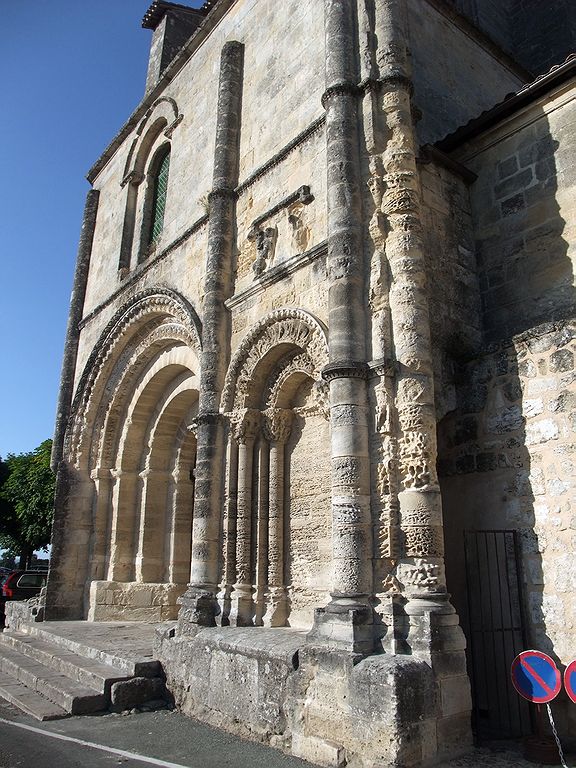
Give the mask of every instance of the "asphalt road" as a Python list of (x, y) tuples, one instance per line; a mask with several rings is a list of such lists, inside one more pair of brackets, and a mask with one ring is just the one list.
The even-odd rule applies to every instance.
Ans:
[(42, 723), (20, 713), (0, 699), (0, 768), (111, 768), (117, 766), (130, 768), (315, 768), (306, 762), (286, 755), (277, 750), (243, 740), (192, 720), (176, 712), (162, 711), (120, 715), (83, 716)]

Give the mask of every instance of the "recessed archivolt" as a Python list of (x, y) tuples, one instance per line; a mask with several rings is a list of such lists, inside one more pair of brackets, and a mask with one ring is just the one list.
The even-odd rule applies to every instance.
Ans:
[[(159, 356), (163, 349), (179, 346), (192, 350), (196, 361), (201, 349), (201, 326), (197, 314), (188, 302), (167, 288), (147, 291), (136, 296), (132, 302), (118, 311), (106, 327), (88, 360), (76, 391), (65, 446), (66, 454), (71, 462), (78, 466), (88, 464), (88, 453), (94, 437), (99, 445), (99, 433), (110, 405), (115, 400), (115, 393), (119, 387), (129, 387), (152, 361)], [(193, 370), (198, 371), (197, 362)]]
[(154, 102), (147, 111), (139, 124), (130, 148), (124, 169), (122, 182), (122, 186), (135, 174), (142, 174), (145, 163), (157, 138), (163, 133), (167, 138), (171, 138), (173, 131), (184, 117), (179, 111), (177, 103), (173, 98), (161, 97)]
[[(242, 341), (230, 364), (223, 391), (222, 410), (228, 412), (236, 409), (257, 405), (250, 400), (263, 394), (272, 371), (278, 366), (278, 374), (285, 367), (281, 360), (288, 356), (290, 360), (300, 357), (299, 364), (302, 371), (315, 380), (319, 380), (321, 371), (328, 360), (328, 348), (325, 330), (319, 321), (307, 312), (297, 309), (280, 309), (268, 315), (249, 331)], [(273, 390), (274, 384), (269, 382), (268, 391)]]

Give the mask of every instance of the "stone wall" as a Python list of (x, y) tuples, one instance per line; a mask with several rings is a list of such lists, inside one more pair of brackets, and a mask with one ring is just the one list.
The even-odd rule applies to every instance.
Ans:
[(478, 180), (470, 187), (486, 338), (492, 340), (507, 338), (546, 320), (570, 316), (576, 304), (576, 293), (573, 286), (575, 253), (574, 239), (575, 223), (574, 198), (576, 182), (573, 160), (575, 105), (568, 86), (560, 88), (553, 99), (537, 103), (484, 134), (480, 140), (458, 151), (458, 156), (466, 166), (478, 174)]
[(414, 104), (422, 113), (422, 118), (417, 127), (419, 141), (423, 144), (437, 141), (501, 101), (508, 94), (517, 90), (523, 83), (521, 76), (508, 62), (500, 61), (479, 41), (473, 39), (450, 15), (441, 13), (441, 4), (436, 7), (425, 0), (409, 0), (410, 42), (414, 83)]
[[(444, 501), (448, 586), (465, 628), (469, 632), (468, 600), (476, 599), (466, 593), (463, 531), (514, 530), (519, 536), (526, 644), (552, 654), (562, 666), (572, 659), (576, 645), (571, 595), (573, 584), (569, 553), (574, 547), (573, 464), (575, 422), (574, 331), (574, 200), (573, 145), (574, 103), (566, 86), (560, 86), (552, 95), (512, 115), (456, 151), (454, 155), (478, 176), (470, 188), (470, 194), (481, 299), (484, 348), (481, 354), (455, 355), (454, 372), (456, 407), (439, 425), (439, 467)], [(571, 732), (565, 718), (574, 716), (562, 696), (554, 705), (565, 734)], [(490, 574), (480, 574), (480, 580), (489, 580)]]
[[(572, 660), (576, 646), (575, 619), (572, 596), (575, 586), (572, 552), (576, 543), (576, 521), (574, 515), (574, 435), (576, 431), (576, 379), (574, 375), (575, 333), (574, 323), (557, 323), (534, 328), (508, 342), (493, 345), (484, 355), (460, 368), (457, 411), (446, 417), (439, 428), (439, 467), (444, 503), (447, 556), (447, 581), (456, 607), (468, 632), (468, 609), (464, 571), (463, 534), (465, 530), (516, 530), (519, 536), (528, 646), (550, 653), (564, 666)], [(557, 705), (567, 707), (562, 696)]]

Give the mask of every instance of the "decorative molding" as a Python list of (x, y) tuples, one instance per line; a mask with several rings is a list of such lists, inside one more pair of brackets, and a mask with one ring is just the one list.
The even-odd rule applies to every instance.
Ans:
[(368, 378), (369, 369), (367, 363), (358, 361), (338, 361), (327, 364), (322, 370), (322, 377), (324, 381), (329, 382), (335, 379), (344, 378), (351, 378), (364, 379)]
[(245, 336), (231, 361), (226, 377), (222, 395), (222, 410), (228, 412), (247, 406), (249, 397), (252, 392), (254, 372), (265, 356), (275, 347), (288, 345), (306, 352), (310, 359), (314, 378), (319, 378), (321, 369), (328, 357), (328, 348), (326, 332), (321, 323), (306, 311), (286, 308), (277, 310), (260, 320)]
[(327, 105), (332, 98), (344, 95), (349, 96), (357, 96), (361, 94), (362, 90), (358, 84), (350, 82), (340, 82), (328, 87), (322, 95), (321, 100), (322, 106), (327, 110)]
[(270, 268), (260, 275), (249, 287), (224, 302), (227, 309), (232, 309), (256, 295), (272, 284), (287, 277), (307, 265), (319, 258), (327, 254), (327, 241), (324, 241), (309, 250), (300, 254), (298, 254)]
[(270, 209), (256, 218), (252, 223), (249, 229), (248, 238), (255, 239), (260, 229), (260, 224), (269, 219), (280, 211), (296, 202), (300, 202), (304, 205), (309, 205), (316, 198), (311, 194), (309, 185), (303, 185), (294, 192), (283, 199)]
[(266, 174), (273, 168), (278, 165), (293, 151), (319, 130), (325, 123), (325, 115), (321, 115), (279, 151), (261, 166), (254, 171), (242, 182), (237, 186), (236, 191), (239, 196), (259, 179)]
[[(140, 339), (139, 350), (147, 346), (153, 348), (155, 341), (159, 343), (169, 338), (178, 340), (199, 352), (201, 348), (202, 329), (200, 319), (191, 304), (176, 292), (166, 288), (153, 288), (136, 295), (133, 299), (118, 310), (106, 326), (87, 361), (77, 387), (71, 410), (69, 428), (71, 432), (69, 436), (72, 446), (71, 454), (77, 454), (84, 421), (94, 399), (93, 394), (106, 366), (116, 359), (116, 349), (131, 338)], [(141, 327), (149, 323), (144, 341), (136, 334), (131, 334), (129, 329)], [(121, 353), (126, 356), (124, 346)], [(173, 322), (166, 322), (169, 317)]]

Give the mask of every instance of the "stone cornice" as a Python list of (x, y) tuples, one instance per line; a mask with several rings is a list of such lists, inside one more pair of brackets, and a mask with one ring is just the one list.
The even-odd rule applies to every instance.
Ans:
[(295, 192), (284, 198), (278, 203), (270, 209), (259, 216), (253, 221), (249, 229), (249, 239), (254, 237), (262, 223), (283, 209), (298, 201), (308, 206), (314, 200), (314, 196), (311, 194), (309, 185), (301, 185)]
[(368, 377), (369, 368), (367, 363), (362, 361), (356, 361), (344, 360), (329, 363), (322, 369), (322, 377), (325, 381), (329, 382), (335, 379), (347, 378), (364, 379)]
[(280, 164), (288, 155), (307, 140), (311, 136), (317, 132), (325, 123), (325, 114), (317, 118), (306, 128), (296, 136), (277, 153), (254, 171), (242, 182), (237, 186), (236, 191), (239, 196), (248, 188), (273, 168)]
[(325, 240), (308, 251), (298, 254), (275, 266), (271, 267), (259, 277), (255, 279), (249, 287), (225, 301), (226, 308), (232, 309), (262, 291), (267, 287), (272, 284), (287, 277), (318, 258), (326, 255), (327, 251), (327, 242)]

